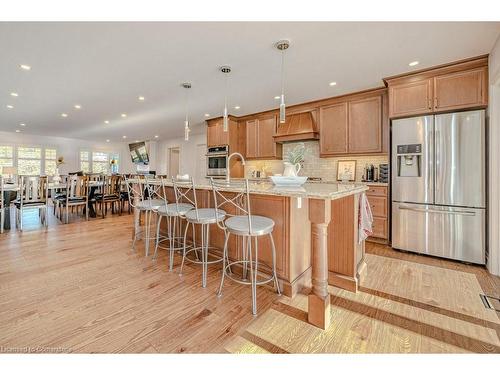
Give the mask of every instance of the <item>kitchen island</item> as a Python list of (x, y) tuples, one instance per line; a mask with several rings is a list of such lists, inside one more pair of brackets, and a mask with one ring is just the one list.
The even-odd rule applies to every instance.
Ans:
[[(360, 194), (368, 189), (364, 184), (351, 184), (307, 183), (300, 187), (279, 187), (267, 182), (249, 182), (252, 214), (265, 216), (274, 220), (275, 226), (273, 233), (276, 249), (276, 265), (278, 277), (284, 294), (291, 297), (304, 287), (312, 287), (309, 297), (309, 322), (324, 329), (329, 325), (330, 309), (328, 284), (356, 292), (360, 276), (364, 268), (364, 243), (358, 244), (358, 211)], [(214, 207), (213, 197), (209, 179), (195, 182), (197, 203), (199, 208)], [(259, 238), (259, 262), (271, 265), (271, 245), (268, 238)], [(213, 224), (210, 229), (210, 245), (221, 250), (224, 244), (224, 232)], [(229, 241), (229, 258), (234, 259), (241, 259), (242, 249), (241, 239), (233, 235)], [(175, 197), (171, 181), (166, 183), (166, 197), (169, 202), (175, 202)], [(230, 214), (238, 214), (233, 207), (222, 207)], [(226, 191), (229, 196), (235, 193), (229, 185)], [(201, 238), (199, 233), (195, 233), (195, 238)], [(188, 236), (193, 237), (189, 229)]]

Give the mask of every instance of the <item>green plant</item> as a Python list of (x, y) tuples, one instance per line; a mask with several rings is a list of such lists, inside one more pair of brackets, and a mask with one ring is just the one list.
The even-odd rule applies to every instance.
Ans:
[(304, 160), (305, 148), (305, 144), (302, 142), (296, 145), (293, 149), (287, 152), (284, 159), (285, 161), (295, 165), (296, 164), (301, 162)]

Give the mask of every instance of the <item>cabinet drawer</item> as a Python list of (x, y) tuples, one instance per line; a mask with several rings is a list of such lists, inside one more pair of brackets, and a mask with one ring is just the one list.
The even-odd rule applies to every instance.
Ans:
[(382, 186), (368, 185), (369, 190), (366, 191), (366, 195), (369, 196), (382, 196), (387, 197), (387, 188), (386, 186)]
[(370, 205), (372, 211), (372, 215), (375, 217), (381, 217), (386, 218), (387, 216), (387, 198), (385, 197), (371, 196), (367, 198)]
[(387, 239), (387, 219), (383, 218), (375, 218), (375, 216), (372, 225), (372, 229), (373, 233), (372, 236), (375, 237), (380, 238)]

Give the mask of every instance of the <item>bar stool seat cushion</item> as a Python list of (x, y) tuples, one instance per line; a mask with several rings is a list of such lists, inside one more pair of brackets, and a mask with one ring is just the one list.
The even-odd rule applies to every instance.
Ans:
[(242, 216), (234, 216), (229, 218), (225, 221), (225, 225), (229, 232), (238, 235), (249, 236), (259, 236), (268, 234), (272, 232), (275, 224), (273, 220), (269, 218), (261, 216), (255, 215), (251, 215), (252, 231), (250, 234), (248, 215), (244, 215)]
[(137, 208), (144, 210), (152, 209), (157, 210), (162, 206), (164, 206), (164, 200), (160, 199), (147, 199), (142, 201), (137, 204)]
[(186, 218), (189, 222), (201, 224), (212, 224), (217, 222), (220, 222), (224, 220), (226, 216), (226, 212), (219, 209), (217, 216), (215, 209), (211, 208), (199, 208), (198, 211), (198, 219), (196, 215), (196, 210), (191, 211), (186, 214)]
[(186, 214), (186, 213), (194, 208), (194, 206), (190, 204), (186, 203), (181, 203), (177, 204), (175, 203), (170, 203), (172, 204), (167, 204), (165, 207), (164, 203), (158, 210), (159, 215), (168, 216), (182, 216)]

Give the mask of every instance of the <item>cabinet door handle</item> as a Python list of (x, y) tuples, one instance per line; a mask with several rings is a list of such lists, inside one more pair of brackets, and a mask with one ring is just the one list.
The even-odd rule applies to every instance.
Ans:
[(431, 98), (428, 98), (428, 109), (432, 109), (432, 103)]
[(438, 99), (436, 96), (434, 99), (434, 107), (437, 108), (438, 108)]

